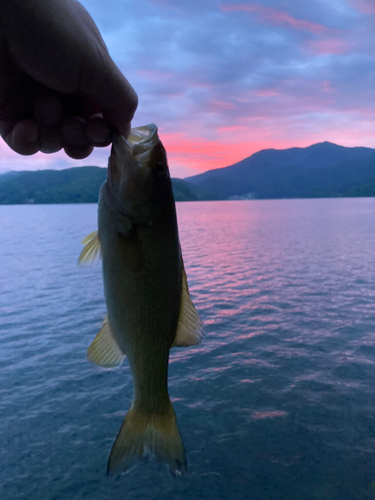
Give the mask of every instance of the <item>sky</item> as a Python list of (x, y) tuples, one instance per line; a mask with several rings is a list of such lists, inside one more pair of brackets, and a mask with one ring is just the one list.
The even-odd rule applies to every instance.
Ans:
[[(216, 168), (228, 166), (262, 149), (274, 148), (305, 147), (318, 142), (328, 141), (348, 147), (363, 146), (375, 148), (375, 0), (188, 0), (81, 0), (96, 22), (112, 57), (138, 93), (139, 105), (132, 126), (156, 123), (167, 151), (172, 176), (182, 178)], [(49, 155), (39, 153), (30, 157), (24, 157), (12, 152), (0, 138), (0, 171), (19, 170), (58, 169), (84, 165), (106, 166), (109, 148), (98, 149), (84, 160), (72, 160), (62, 152)]]

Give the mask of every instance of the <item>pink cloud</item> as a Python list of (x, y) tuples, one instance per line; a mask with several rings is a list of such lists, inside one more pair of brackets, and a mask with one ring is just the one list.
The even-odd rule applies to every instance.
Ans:
[(218, 100), (214, 100), (210, 101), (210, 107), (215, 111), (231, 110), (235, 110), (237, 108), (236, 105), (230, 102)]
[(218, 130), (220, 137), (216, 140), (205, 140), (204, 138), (192, 136), (190, 134), (160, 133), (161, 139), (168, 153), (169, 164), (171, 168), (172, 176), (186, 176), (193, 175), (211, 169), (224, 167), (237, 162), (245, 158), (262, 149), (277, 148), (281, 149), (298, 145), (301, 141), (295, 138), (287, 141), (280, 137), (270, 137), (270, 133), (263, 130), (259, 131), (261, 127), (254, 125), (253, 128), (244, 126), (239, 126), (223, 127)]
[(0, 138), (0, 173), (4, 171), (11, 170), (33, 170), (47, 168), (51, 160), (51, 156), (40, 153), (30, 156), (23, 156), (16, 153)]
[(14, 171), (52, 169), (61, 169), (91, 165), (106, 167), (109, 154), (109, 147), (103, 148), (95, 148), (94, 152), (88, 157), (82, 160), (75, 160), (67, 156), (62, 150), (56, 153), (52, 154), (37, 153), (30, 156), (23, 156), (16, 153), (8, 147), (6, 143), (0, 138), (0, 174), (7, 171)]
[(280, 93), (275, 90), (271, 89), (262, 89), (256, 92), (256, 96), (263, 97), (278, 96), (279, 94)]
[(324, 81), (323, 80), (322, 85), (324, 92), (329, 92), (333, 91), (333, 87), (332, 89), (330, 81)]
[(375, 15), (375, 5), (374, 0), (350, 0), (350, 2), (356, 9), (365, 14), (371, 15)]
[(310, 41), (309, 46), (314, 54), (342, 54), (350, 52), (351, 47), (346, 41), (338, 39), (325, 39), (321, 40), (316, 40)]
[(234, 125), (232, 126), (222, 127), (218, 128), (218, 132), (237, 132), (241, 130), (246, 130), (247, 128), (246, 126)]
[[(328, 141), (349, 147), (360, 146), (375, 147), (375, 130), (370, 126), (373, 122), (375, 111), (365, 117), (362, 109), (348, 113), (344, 121), (341, 114), (331, 113), (326, 113), (317, 124), (308, 122), (303, 117), (291, 119), (286, 117), (263, 122), (259, 120), (254, 122), (247, 119), (237, 119), (234, 123), (216, 128), (216, 136), (210, 140), (206, 138), (196, 130), (192, 130), (184, 126), (185, 133), (171, 133), (160, 131), (161, 138), (167, 150), (172, 177), (185, 177), (216, 168), (226, 167), (244, 159), (263, 149), (285, 149), (293, 147), (306, 147), (319, 142)], [(331, 90), (329, 81), (316, 82), (323, 89)]]
[[(375, 112), (367, 109), (358, 109), (347, 115), (347, 119), (344, 123), (340, 115), (327, 115), (325, 120), (318, 125), (304, 120), (295, 122), (287, 117), (282, 118), (282, 123), (276, 119), (268, 123), (264, 123), (260, 120), (238, 120), (234, 123), (216, 128), (216, 135), (213, 140), (205, 138), (203, 133), (181, 123), (184, 132), (169, 132), (160, 128), (160, 136), (167, 150), (172, 177), (186, 177), (211, 169), (225, 167), (233, 164), (263, 149), (285, 149), (293, 147), (305, 147), (318, 142), (329, 141), (349, 147), (358, 146), (375, 147), (375, 131), (372, 126), (375, 116)], [(13, 170), (35, 170), (47, 168), (67, 168), (75, 166), (91, 165), (106, 166), (106, 159), (108, 155), (108, 150), (97, 150), (87, 159), (78, 161), (70, 160), (62, 152), (51, 155), (40, 154), (29, 157), (23, 157), (13, 152), (0, 143), (0, 171)], [(321, 87), (330, 89), (330, 83), (322, 80)]]
[(139, 70), (138, 72), (137, 70), (137, 75), (142, 78), (158, 80), (165, 80), (174, 77), (174, 73), (166, 73), (159, 70)]
[(170, 133), (161, 134), (161, 139), (168, 152), (168, 157), (172, 172), (172, 176), (177, 174), (177, 167), (183, 167), (187, 175), (193, 175), (209, 169), (223, 167), (235, 162), (247, 156), (256, 150), (256, 147), (252, 152), (251, 144), (244, 142), (234, 144), (230, 144), (217, 141), (206, 140), (199, 137)]
[(253, 12), (259, 15), (263, 19), (271, 22), (277, 25), (283, 25), (287, 24), (295, 29), (309, 31), (315, 34), (321, 34), (329, 30), (326, 26), (309, 21), (292, 17), (288, 12), (267, 7), (257, 4), (245, 4), (229, 5), (221, 4), (220, 8), (222, 12), (232, 12), (236, 11), (241, 12)]

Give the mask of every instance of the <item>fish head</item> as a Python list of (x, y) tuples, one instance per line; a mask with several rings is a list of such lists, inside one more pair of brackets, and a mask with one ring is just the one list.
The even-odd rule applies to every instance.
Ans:
[(108, 167), (107, 187), (113, 207), (117, 211), (139, 223), (149, 224), (167, 208), (173, 200), (173, 193), (165, 148), (158, 137), (156, 125), (152, 124), (146, 126), (133, 129), (128, 139), (121, 136), (114, 136)]

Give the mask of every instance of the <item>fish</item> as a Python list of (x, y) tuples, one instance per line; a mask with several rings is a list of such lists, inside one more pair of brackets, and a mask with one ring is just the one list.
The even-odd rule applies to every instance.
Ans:
[(157, 125), (151, 124), (132, 129), (129, 138), (114, 134), (106, 179), (100, 190), (98, 206), (98, 229), (82, 240), (84, 247), (79, 258), (79, 264), (89, 264), (101, 258), (104, 290), (107, 314), (103, 321), (102, 327), (87, 351), (87, 357), (90, 362), (103, 367), (118, 367), (126, 356), (133, 381), (133, 401), (112, 447), (108, 462), (107, 474), (124, 473), (136, 460), (149, 455), (168, 465), (173, 475), (180, 475), (186, 470), (187, 464), (184, 446), (177, 426), (176, 415), (168, 393), (168, 368), (170, 348), (198, 345), (203, 338), (203, 323), (191, 299), (180, 246), (175, 204), (166, 151), (158, 135)]

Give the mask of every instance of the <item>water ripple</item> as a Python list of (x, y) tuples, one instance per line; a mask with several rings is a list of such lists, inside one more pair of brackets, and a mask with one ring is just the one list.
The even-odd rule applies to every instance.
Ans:
[(122, 499), (141, 499), (246, 499), (261, 500), (369, 500), (374, 498), (375, 442), (375, 226), (375, 199), (343, 199), (184, 203), (178, 204), (180, 237), (192, 297), (205, 323), (205, 340), (199, 347), (171, 350), (170, 391), (189, 459), (189, 475), (179, 479), (170, 477), (164, 466), (155, 463), (141, 464), (117, 481), (105, 478), (107, 456), (132, 398), (132, 383), (127, 363), (112, 371), (90, 366), (85, 357), (87, 348), (97, 332), (105, 311), (100, 267), (77, 269), (81, 238), (96, 228), (96, 205), (0, 207), (2, 225), (0, 255), (3, 264), (0, 279), (0, 498), (7, 500), (31, 498), (35, 500)]

